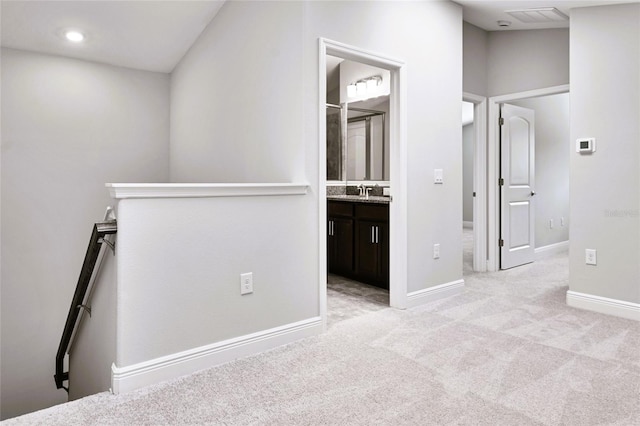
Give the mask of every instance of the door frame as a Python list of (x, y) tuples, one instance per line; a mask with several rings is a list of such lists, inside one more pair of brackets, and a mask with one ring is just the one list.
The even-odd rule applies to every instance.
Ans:
[(319, 268), (320, 281), (319, 286), (319, 309), (323, 325), (326, 330), (327, 306), (327, 258), (326, 235), (327, 230), (326, 197), (326, 54), (389, 70), (391, 75), (390, 112), (389, 116), (390, 136), (390, 174), (389, 179), (393, 201), (389, 203), (390, 256), (389, 263), (390, 272), (389, 283), (390, 307), (405, 309), (407, 304), (407, 242), (408, 238), (407, 225), (407, 182), (406, 100), (407, 96), (406, 80), (406, 65), (403, 61), (381, 54), (321, 37), (319, 39), (318, 130), (319, 162), (318, 166)]
[(500, 127), (498, 121), (500, 114), (500, 104), (520, 100), (570, 92), (570, 84), (561, 85), (491, 97), (490, 96), (488, 104), (489, 109), (488, 122), (487, 171), (488, 192), (487, 190), (488, 212), (487, 222), (488, 228), (487, 236), (488, 240), (487, 261), (487, 271), (499, 271), (499, 250), (498, 243), (500, 236), (500, 190), (498, 185), (500, 166)]
[(473, 262), (473, 270), (477, 272), (483, 272), (487, 271), (487, 189), (486, 181), (487, 166), (487, 97), (465, 92), (463, 92), (463, 101), (473, 103), (474, 105), (474, 147), (473, 162), (474, 166), (473, 179), (473, 190), (476, 194), (473, 200), (473, 235), (474, 239)]

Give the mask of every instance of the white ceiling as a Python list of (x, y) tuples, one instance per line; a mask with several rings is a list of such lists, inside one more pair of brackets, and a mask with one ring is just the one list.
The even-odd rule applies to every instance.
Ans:
[[(6, 47), (70, 57), (132, 68), (170, 73), (218, 11), (225, 1), (97, 1), (93, 0), (77, 1), (1, 1), (1, 45)], [(80, 44), (73, 44), (63, 39), (63, 31), (69, 28), (78, 28), (86, 34), (86, 40)]]
[[(504, 11), (508, 10), (550, 7), (554, 7), (569, 17), (572, 8), (619, 4), (624, 3), (638, 3), (640, 0), (452, 0), (463, 6), (463, 19), (472, 24), (488, 31), (513, 30), (539, 29), (548, 28), (569, 28), (569, 21), (529, 24), (522, 23)], [(511, 22), (511, 25), (507, 28), (498, 27), (497, 20), (506, 20)]]
[[(105, 1), (94, 0), (74, 1), (60, 1), (2, 0), (0, 4), (1, 26), (0, 39), (2, 46), (70, 57), (139, 69), (161, 72), (171, 72), (193, 43), (218, 12), (226, 0), (209, 0), (189, 1), (185, 0)], [(569, 22), (542, 24), (522, 24), (504, 12), (509, 9), (553, 6), (570, 16), (570, 8), (617, 3), (636, 3), (640, 0), (491, 0), (454, 0), (463, 6), (465, 20), (488, 31), (500, 30), (496, 22), (501, 19), (512, 21), (511, 30), (562, 27), (568, 27)], [(66, 28), (76, 28), (86, 32), (87, 40), (81, 44), (71, 44), (61, 37)]]

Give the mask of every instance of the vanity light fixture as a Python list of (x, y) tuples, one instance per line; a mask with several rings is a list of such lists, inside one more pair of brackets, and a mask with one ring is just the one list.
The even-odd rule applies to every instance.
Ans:
[(76, 43), (82, 42), (85, 38), (84, 34), (79, 31), (75, 30), (69, 30), (65, 32), (65, 38), (69, 41)]
[(347, 97), (352, 98), (358, 96), (365, 96), (374, 93), (378, 89), (376, 88), (382, 84), (382, 77), (378, 75), (359, 80), (357, 82), (349, 84), (347, 87)]

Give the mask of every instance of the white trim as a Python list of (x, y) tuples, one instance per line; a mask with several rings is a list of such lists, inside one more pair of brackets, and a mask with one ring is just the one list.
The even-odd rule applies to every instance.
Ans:
[(488, 249), (487, 258), (487, 271), (497, 271), (499, 268), (499, 257), (498, 242), (500, 234), (499, 225), (499, 190), (498, 186), (499, 170), (499, 128), (498, 124), (499, 110), (499, 104), (506, 102), (570, 92), (570, 88), (569, 84), (556, 86), (492, 97), (489, 98), (488, 105), (489, 109), (488, 120), (487, 165), (487, 180), (488, 184), (487, 193), (487, 208), (488, 214), (487, 221), (488, 225), (487, 240)]
[(474, 103), (474, 168), (473, 185), (476, 195), (473, 200), (473, 224), (474, 236), (473, 259), (473, 270), (477, 272), (483, 272), (487, 270), (487, 186), (487, 99), (488, 98), (463, 91), (463, 101)]
[[(319, 38), (318, 43), (319, 49), (319, 66), (318, 73), (319, 77), (318, 92), (319, 105), (318, 112), (318, 134), (319, 138), (318, 147), (318, 216), (319, 220), (318, 225), (318, 246), (319, 250), (318, 259), (318, 269), (319, 275), (318, 290), (319, 314), (322, 320), (322, 327), (325, 332), (327, 328), (327, 270), (328, 266), (327, 257), (327, 214), (326, 189), (327, 185), (326, 174), (327, 161), (326, 146), (326, 61), (327, 45), (325, 39)], [(322, 104), (324, 100), (325, 105)]]
[(390, 172), (390, 186), (393, 199), (389, 206), (390, 228), (390, 248), (389, 252), (390, 272), (390, 306), (402, 309), (407, 308), (408, 272), (408, 172), (407, 109), (408, 90), (407, 83), (407, 66), (399, 63), (397, 68), (391, 72), (391, 100), (390, 123), (391, 127)]
[(491, 97), (490, 101), (495, 103), (499, 103), (517, 100), (521, 100), (526, 99), (565, 93), (569, 92), (570, 88), (570, 84), (561, 85), (538, 89), (502, 95)]
[(640, 321), (640, 304), (602, 297), (594, 295), (577, 292), (569, 290), (567, 291), (566, 300), (567, 305), (572, 307), (596, 312), (633, 320)]
[(474, 222), (472, 221), (463, 221), (463, 228), (472, 229), (474, 229)]
[(539, 247), (534, 250), (536, 260), (540, 259), (556, 254), (568, 252), (569, 246), (569, 241), (567, 240), (561, 242)]
[(112, 364), (112, 393), (117, 394), (122, 393), (170, 380), (243, 357), (254, 355), (292, 342), (307, 337), (322, 333), (322, 321), (320, 317), (314, 317), (309, 319), (259, 332), (196, 348), (124, 367), (118, 367)]
[(305, 183), (108, 183), (104, 185), (109, 189), (110, 196), (115, 199), (138, 198), (168, 198), (221, 197), (252, 196), (303, 195), (307, 193), (309, 185)]
[(464, 279), (458, 280), (443, 284), (413, 292), (407, 294), (407, 307), (410, 308), (441, 299), (459, 294), (464, 291)]
[[(407, 225), (408, 211), (407, 202), (408, 168), (406, 115), (407, 107), (407, 67), (403, 61), (353, 46), (323, 38), (319, 38), (319, 118), (318, 116), (320, 153), (319, 170), (319, 227), (321, 240), (326, 238), (326, 178), (323, 174), (326, 167), (326, 130), (323, 124), (326, 120), (325, 114), (326, 92), (326, 54), (389, 70), (391, 74), (391, 86), (389, 123), (391, 131), (390, 140), (390, 185), (393, 202), (389, 205), (390, 247), (390, 287), (390, 306), (402, 309), (406, 307), (407, 287), (407, 246), (408, 236)], [(322, 271), (326, 269), (326, 244), (320, 242), (320, 275), (326, 277)], [(320, 284), (321, 300), (326, 299), (326, 285)], [(321, 303), (321, 316), (326, 316)]]

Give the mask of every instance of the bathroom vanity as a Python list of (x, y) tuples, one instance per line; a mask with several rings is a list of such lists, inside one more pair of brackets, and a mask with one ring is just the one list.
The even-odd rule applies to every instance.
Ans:
[(366, 197), (351, 195), (334, 195), (327, 197), (327, 254), (328, 272), (340, 275), (365, 283), (389, 289), (389, 198), (376, 196)]

